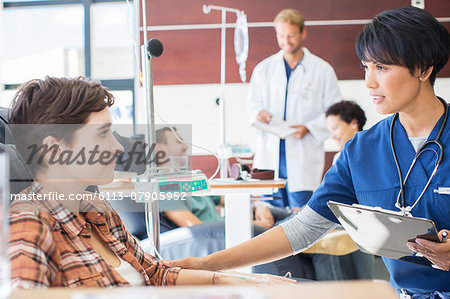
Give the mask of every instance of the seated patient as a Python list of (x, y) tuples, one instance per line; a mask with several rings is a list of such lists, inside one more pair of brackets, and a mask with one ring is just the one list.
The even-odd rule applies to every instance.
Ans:
[[(358, 104), (352, 101), (341, 101), (329, 107), (326, 111), (326, 120), (328, 129), (331, 134), (331, 138), (338, 144), (340, 152), (342, 150), (346, 142), (353, 138), (358, 131), (362, 131), (366, 121), (366, 117), (364, 112)], [(340, 153), (334, 155), (333, 164), (337, 159)]]
[[(341, 152), (346, 142), (353, 138), (358, 131), (362, 131), (366, 121), (366, 117), (364, 112), (358, 104), (352, 101), (341, 101), (329, 107), (326, 111), (326, 120), (328, 129), (331, 134), (331, 138), (335, 140)], [(357, 279), (370, 279), (373, 277), (374, 267), (374, 256), (358, 250), (348, 255), (338, 257), (341, 264), (342, 277), (346, 278)], [(333, 163), (336, 161), (340, 154), (340, 152), (334, 156)]]
[[(223, 221), (223, 217), (219, 213), (217, 208), (224, 204), (220, 196), (193, 196), (185, 201), (161, 201), (159, 206), (161, 213), (161, 231), (166, 231), (178, 227), (188, 227), (204, 223), (211, 222)], [(179, 136), (175, 136), (174, 132), (178, 134), (175, 127), (173, 133), (170, 127), (165, 127), (156, 131), (156, 137), (159, 149), (165, 152), (168, 157), (164, 164), (158, 166), (165, 166), (172, 165), (171, 160), (175, 162), (180, 161), (180, 158), (187, 157), (187, 145), (182, 142)], [(264, 204), (256, 205), (255, 212), (255, 219), (253, 222), (256, 235), (272, 227), (274, 223), (274, 219), (269, 209)]]
[(143, 251), (136, 241), (125, 228), (120, 218), (108, 201), (94, 193), (85, 192), (86, 186), (103, 184), (113, 181), (114, 157), (123, 150), (111, 132), (111, 117), (108, 109), (114, 102), (114, 96), (99, 84), (83, 78), (70, 79), (48, 77), (42, 80), (32, 80), (20, 88), (13, 101), (9, 118), (16, 145), (33, 174), (34, 181), (31, 186), (15, 196), (10, 209), (10, 240), (8, 251), (11, 264), (11, 280), (14, 288), (62, 287), (107, 287), (137, 285), (166, 285), (234, 283), (238, 280), (210, 272), (166, 267), (160, 261)]

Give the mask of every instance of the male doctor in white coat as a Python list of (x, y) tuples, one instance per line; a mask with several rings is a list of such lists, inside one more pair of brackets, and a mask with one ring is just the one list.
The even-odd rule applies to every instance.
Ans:
[(336, 76), (332, 67), (324, 60), (314, 55), (302, 46), (307, 34), (304, 25), (304, 18), (296, 9), (284, 9), (275, 17), (274, 24), (278, 43), (281, 51), (265, 59), (256, 66), (252, 75), (247, 106), (251, 123), (258, 120), (268, 124), (273, 119), (284, 120), (298, 130), (285, 139), (259, 129), (257, 135), (257, 144), (253, 167), (261, 169), (274, 169), (280, 178), (287, 178), (288, 182), (286, 187), (273, 196), (281, 196), (282, 200), (271, 200), (272, 204), (278, 206), (288, 206), (292, 209), (299, 208), (305, 205), (312, 193), (320, 184), (324, 167), (324, 157), (323, 142), (328, 136), (324, 112), (331, 105), (339, 101), (341, 97)]

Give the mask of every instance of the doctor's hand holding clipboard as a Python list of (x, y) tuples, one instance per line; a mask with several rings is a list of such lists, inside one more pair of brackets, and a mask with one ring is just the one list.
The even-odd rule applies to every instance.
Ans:
[(424, 256), (433, 263), (433, 267), (446, 271), (450, 271), (450, 242), (447, 237), (450, 232), (450, 230), (441, 230), (439, 233), (439, 237), (442, 243), (434, 242), (420, 238), (416, 238), (415, 242), (408, 242), (407, 245), (412, 251), (422, 254)]
[[(309, 132), (308, 128), (304, 125), (292, 125), (288, 127), (295, 129), (296, 131), (291, 134), (292, 135), (296, 138), (298, 139), (302, 139), (305, 135), (309, 133)], [(258, 113), (257, 118), (257, 120), (266, 124), (270, 124), (272, 120), (273, 116), (269, 112), (264, 109), (263, 109)]]
[(309, 132), (308, 128), (304, 125), (294, 125), (290, 127), (293, 128), (295, 128), (297, 131), (294, 133), (293, 134), (294, 137), (298, 139), (302, 139), (305, 135), (309, 133)]
[(272, 114), (271, 114), (264, 109), (263, 109), (258, 113), (257, 117), (257, 121), (258, 120), (264, 123), (269, 124), (272, 119)]

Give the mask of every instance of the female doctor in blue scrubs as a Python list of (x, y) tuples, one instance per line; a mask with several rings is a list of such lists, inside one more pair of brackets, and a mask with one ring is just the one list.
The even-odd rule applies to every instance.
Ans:
[[(433, 220), (438, 230), (442, 241), (445, 234), (450, 232), (450, 195), (444, 187), (450, 187), (450, 122), (448, 118), (448, 104), (434, 94), (433, 85), (437, 74), (447, 63), (450, 50), (449, 32), (428, 12), (414, 7), (403, 7), (382, 12), (363, 28), (357, 39), (356, 50), (365, 73), (365, 82), (377, 112), (383, 114), (393, 114), (367, 130), (359, 133), (345, 145), (339, 158), (328, 172), (306, 207), (293, 219), (253, 239), (232, 248), (199, 258), (190, 258), (166, 263), (172, 266), (177, 265), (189, 268), (216, 270), (261, 263), (281, 258), (304, 250), (335, 226), (337, 220), (327, 206), (327, 202), (331, 200), (349, 204), (357, 203), (397, 211), (402, 210), (415, 216)], [(450, 240), (440, 243), (417, 239), (407, 244), (412, 251), (422, 253), (435, 267), (429, 267), (387, 258), (384, 261), (390, 273), (392, 286), (402, 292), (405, 298), (448, 298), (450, 294)], [(406, 182), (402, 182), (411, 168)], [(417, 154), (417, 162), (412, 164)]]

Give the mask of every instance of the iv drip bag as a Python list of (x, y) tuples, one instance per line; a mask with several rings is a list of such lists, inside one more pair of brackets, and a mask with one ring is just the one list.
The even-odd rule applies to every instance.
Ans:
[(236, 14), (237, 16), (235, 31), (234, 38), (234, 44), (235, 50), (236, 60), (239, 66), (239, 72), (242, 82), (246, 82), (246, 61), (248, 57), (249, 40), (248, 33), (247, 18), (246, 14), (242, 11), (241, 11)]

